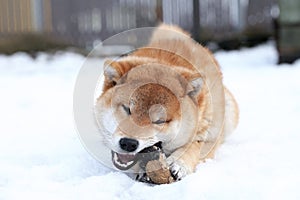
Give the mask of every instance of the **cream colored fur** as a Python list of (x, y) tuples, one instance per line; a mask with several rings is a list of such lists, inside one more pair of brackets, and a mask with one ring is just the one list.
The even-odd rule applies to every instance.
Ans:
[[(96, 102), (96, 116), (102, 133), (105, 139), (107, 147), (116, 152), (127, 154), (119, 145), (120, 138), (132, 138), (139, 141), (138, 148), (129, 154), (134, 154), (158, 142), (162, 142), (163, 149), (168, 156), (167, 160), (171, 171), (178, 180), (193, 172), (198, 164), (207, 158), (213, 157), (216, 149), (223, 142), (224, 138), (234, 130), (238, 122), (238, 106), (232, 94), (222, 85), (217, 85), (224, 93), (224, 97), (220, 94), (217, 98), (225, 103), (223, 109), (215, 110), (214, 103), (210, 98), (210, 89), (214, 83), (216, 76), (221, 81), (222, 76), (218, 64), (210, 52), (192, 40), (188, 34), (177, 27), (162, 25), (156, 29), (148, 46), (137, 50), (127, 56), (115, 61), (108, 60), (106, 64), (105, 77), (103, 92)], [(165, 123), (157, 125), (153, 122), (164, 119)], [(138, 172), (138, 165), (128, 170)], [(124, 111), (124, 106), (130, 110), (130, 115)], [(218, 119), (218, 123), (214, 123), (213, 119)], [(224, 113), (224, 120), (219, 118)], [(218, 125), (219, 130), (215, 131)]]

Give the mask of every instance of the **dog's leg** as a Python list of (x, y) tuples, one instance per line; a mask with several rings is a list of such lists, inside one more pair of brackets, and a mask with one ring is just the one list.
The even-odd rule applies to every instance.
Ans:
[(186, 176), (187, 175), (195, 171), (197, 165), (203, 162), (205, 162), (206, 159), (215, 157), (214, 156), (216, 151), (224, 139), (224, 132), (222, 131), (221, 135), (215, 140), (217, 141), (209, 142), (199, 141), (195, 141), (184, 146), (178, 149), (174, 152), (167, 158), (167, 162), (169, 165), (171, 173), (175, 180), (179, 180)]
[(171, 173), (174, 179), (176, 180), (180, 180), (187, 175), (195, 171), (196, 167), (200, 162), (202, 160), (201, 157), (201, 150), (204, 145), (204, 142), (200, 141), (195, 141), (178, 149), (170, 155), (167, 159), (167, 163), (169, 164)]

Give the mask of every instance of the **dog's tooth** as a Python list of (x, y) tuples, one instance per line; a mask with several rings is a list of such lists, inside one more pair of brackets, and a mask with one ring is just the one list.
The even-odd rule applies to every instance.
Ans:
[(132, 161), (131, 161), (127, 163), (127, 166), (132, 164), (134, 162)]
[(115, 152), (113, 158), (116, 163), (119, 164), (118, 162), (118, 158), (116, 154)]
[(113, 163), (117, 166), (121, 168), (126, 168), (131, 165), (133, 165), (135, 161), (134, 160), (124, 163), (123, 164), (119, 158), (118, 153), (114, 152), (112, 157), (113, 161)]
[(133, 163), (133, 161), (126, 163), (120, 163), (117, 158), (113, 160), (117, 163), (115, 164), (117, 164), (122, 167), (126, 167), (131, 164)]
[(123, 163), (125, 164), (119, 163), (122, 167), (127, 167), (129, 165), (127, 164)]

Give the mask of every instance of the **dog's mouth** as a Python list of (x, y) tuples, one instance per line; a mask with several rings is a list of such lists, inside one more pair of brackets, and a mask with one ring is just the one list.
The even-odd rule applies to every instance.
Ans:
[(130, 168), (135, 165), (137, 161), (136, 156), (138, 154), (123, 154), (112, 151), (112, 160), (115, 167), (121, 170), (126, 170)]
[(127, 170), (134, 166), (139, 160), (146, 162), (153, 159), (156, 159), (157, 156), (155, 152), (161, 149), (161, 142), (159, 142), (151, 146), (145, 148), (135, 154), (129, 153), (118, 153), (114, 151), (111, 151), (112, 155), (112, 161), (115, 167), (120, 170)]

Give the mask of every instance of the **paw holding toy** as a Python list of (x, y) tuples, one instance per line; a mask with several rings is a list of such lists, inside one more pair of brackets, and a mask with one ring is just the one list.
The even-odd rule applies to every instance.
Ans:
[(160, 154), (160, 156), (158, 160), (152, 160), (147, 163), (146, 168), (146, 173), (149, 177), (151, 181), (152, 181), (156, 184), (163, 184), (170, 183), (174, 182), (174, 179), (170, 172), (169, 168), (166, 162), (166, 159), (164, 154)]
[(144, 182), (155, 184), (166, 184), (171, 183), (175, 181), (170, 171), (169, 166), (166, 161), (166, 157), (164, 152), (162, 150), (161, 145), (162, 144), (158, 143), (145, 149), (141, 152), (140, 157), (140, 167), (145, 170), (146, 174), (145, 172), (142, 177), (138, 177), (137, 180)]

